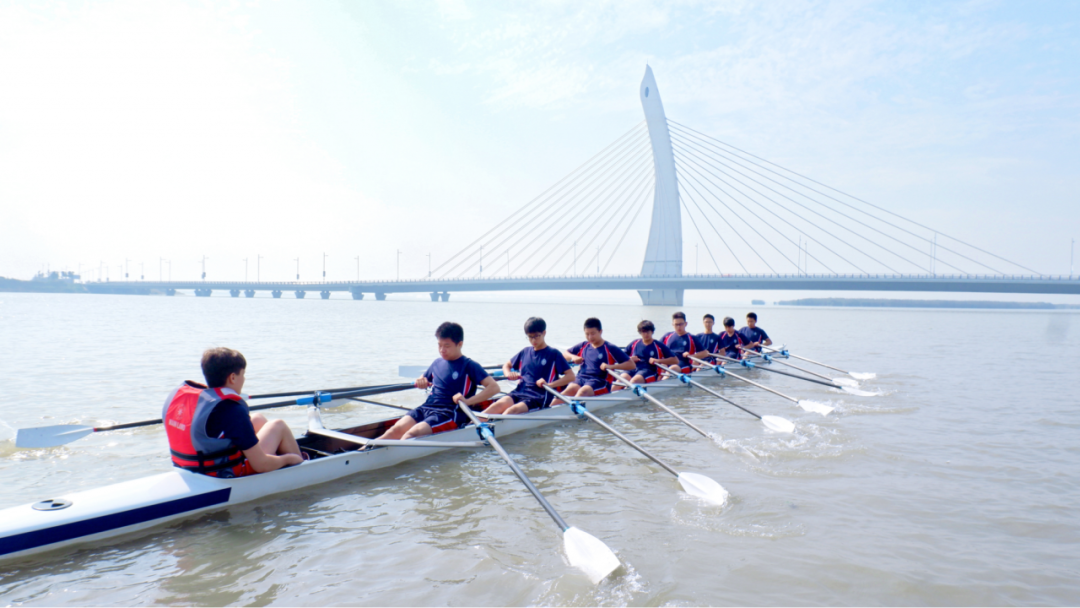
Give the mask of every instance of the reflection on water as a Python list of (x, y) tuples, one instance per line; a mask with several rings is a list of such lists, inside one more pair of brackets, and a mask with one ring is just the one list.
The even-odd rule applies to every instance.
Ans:
[[(766, 309), (761, 320), (773, 335), (815, 359), (878, 374), (858, 387), (880, 395), (864, 398), (760, 371), (743, 372), (771, 388), (836, 408), (827, 418), (749, 386), (716, 381), (725, 396), (760, 414), (783, 416), (797, 425), (794, 434), (771, 433), (756, 419), (697, 390), (673, 391), (662, 399), (713, 436), (706, 440), (655, 407), (634, 404), (603, 414), (618, 429), (682, 470), (709, 475), (732, 493), (725, 507), (708, 506), (682, 492), (675, 478), (594, 425), (572, 420), (508, 437), (503, 443), (567, 521), (600, 538), (615, 551), (625, 566), (597, 587), (568, 567), (561, 551), (561, 533), (494, 452), (464, 450), (254, 502), (109, 542), (0, 565), (0, 604), (53, 605), (118, 604), (640, 605), (675, 604), (1075, 604), (1080, 534), (1075, 464), (1080, 453), (1080, 413), (1071, 394), (1080, 347), (1067, 341), (1072, 316), (1045, 312)], [(14, 450), (10, 429), (47, 424), (123, 422), (158, 417), (162, 399), (181, 379), (198, 377), (198, 353), (208, 345), (227, 344), (246, 353), (250, 392), (394, 382), (398, 364), (422, 364), (434, 357), (431, 328), (451, 317), (466, 326), (466, 353), (490, 365), (522, 347), (521, 320), (536, 313), (548, 318), (550, 343), (560, 347), (579, 341), (584, 316), (601, 316), (613, 343), (629, 342), (641, 316), (664, 320), (670, 309), (607, 306), (161, 298), (14, 294), (0, 302), (0, 371), (6, 389), (0, 405), (0, 507), (169, 470), (164, 435), (154, 427), (97, 435), (49, 450)], [(386, 417), (383, 408), (351, 403), (324, 413), (329, 427)], [(1002, 367), (999, 328), (1016, 321), (1047, 328), (1011, 345), (1009, 365)], [(272, 411), (298, 429), (305, 423), (301, 407)], [(386, 397), (388, 403), (415, 404), (421, 396), (411, 391)], [(688, 308), (688, 315), (741, 315), (742, 311)]]

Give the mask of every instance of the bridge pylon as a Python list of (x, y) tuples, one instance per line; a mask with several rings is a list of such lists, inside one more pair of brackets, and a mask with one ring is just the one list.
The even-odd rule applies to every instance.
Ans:
[[(678, 182), (669, 128), (656, 82), (651, 68), (647, 65), (639, 92), (645, 116), (652, 149), (655, 179), (651, 225), (641, 275), (648, 277), (671, 276), (678, 277), (682, 275), (682, 243), (681, 214)], [(682, 306), (684, 289), (655, 289), (638, 291), (644, 305), (661, 305)]]

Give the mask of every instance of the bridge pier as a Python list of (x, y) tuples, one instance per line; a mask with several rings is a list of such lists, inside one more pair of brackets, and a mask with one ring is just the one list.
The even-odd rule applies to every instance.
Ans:
[(386, 294), (381, 292), (376, 292), (375, 294), (376, 300), (381, 301), (387, 300), (386, 299)]
[(363, 292), (352, 289), (351, 292), (352, 298), (355, 300), (363, 300), (364, 295)]
[(448, 302), (450, 296), (449, 292), (442, 292), (441, 296), (441, 301), (444, 302)]
[(234, 289), (230, 290), (230, 295), (231, 297), (235, 298), (239, 297), (240, 293), (240, 289)]
[(198, 297), (211, 297), (212, 289), (196, 289), (194, 294)]
[(304, 299), (306, 295), (306, 291), (302, 290), (297, 290), (296, 289), (295, 294), (296, 299)]
[(435, 291), (429, 294), (430, 297), (432, 302), (438, 302), (439, 300), (439, 292)]
[(329, 291), (325, 291), (325, 290), (320, 292), (320, 294), (321, 298), (325, 300), (330, 298), (331, 292)]
[(684, 290), (680, 289), (656, 289), (652, 290), (637, 290), (644, 306), (683, 306), (684, 296)]
[(168, 296), (175, 296), (176, 294), (176, 289), (172, 288), (167, 288), (165, 291), (165, 295)]
[(255, 295), (255, 290), (251, 289), (249, 289), (244, 292), (245, 293), (245, 297), (249, 298), (253, 298)]
[(282, 291), (278, 290), (274, 290), (273, 292), (272, 290), (272, 297), (276, 299), (281, 298), (282, 294)]

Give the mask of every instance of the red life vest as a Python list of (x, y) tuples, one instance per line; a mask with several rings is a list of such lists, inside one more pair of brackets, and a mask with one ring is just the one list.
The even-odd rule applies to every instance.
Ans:
[(206, 432), (206, 423), (215, 406), (225, 400), (243, 403), (242, 398), (229, 388), (210, 388), (191, 381), (187, 381), (170, 395), (163, 408), (162, 419), (166, 429), (172, 459), (174, 466), (194, 472), (217, 477), (237, 477), (246, 474), (245, 457), (229, 438), (210, 438)]

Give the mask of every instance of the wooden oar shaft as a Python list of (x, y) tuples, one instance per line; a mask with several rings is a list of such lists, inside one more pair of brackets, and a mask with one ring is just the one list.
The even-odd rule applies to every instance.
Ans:
[[(725, 369), (725, 375), (735, 378), (772, 393), (796, 403), (800, 402), (797, 398), (792, 397), (743, 377), (732, 373)], [(718, 366), (696, 358), (690, 357), (695, 361), (711, 368)]]
[[(674, 469), (669, 465), (618, 431), (607, 424), (591, 412), (586, 407), (581, 407), (580, 412), (589, 419), (620, 439), (645, 456), (678, 478), (680, 473)], [(544, 388), (562, 400), (572, 400), (572, 397), (563, 396), (546, 385)]]
[[(762, 417), (757, 414), (712, 390), (702, 384), (691, 379), (689, 379), (689, 383), (694, 386), (709, 393), (718, 398), (744, 411), (760, 420)], [(679, 372), (670, 367), (661, 365), (663, 368), (671, 373), (678, 374)]]
[[(806, 381), (815, 383), (833, 388), (842, 389), (843, 387), (832, 382), (827, 382), (811, 378), (809, 378), (781, 370), (773, 369), (759, 365), (754, 365), (753, 369), (757, 369), (790, 377)], [(742, 361), (728, 357), (718, 355), (714, 355), (716, 358), (730, 362), (742, 364)]]
[[(496, 439), (493, 432), (489, 432), (480, 434), (489, 444), (504, 460), (514, 473), (560, 528), (564, 532), (570, 527), (540, 492)], [(486, 424), (482, 426), (474, 412), (462, 401), (458, 403), (459, 407), (479, 428), (490, 429)]]
[[(851, 374), (848, 371), (826, 364), (793, 354), (788, 351), (787, 356), (802, 360), (811, 363), (846, 374)], [(763, 348), (767, 349), (773, 352), (779, 352), (781, 350), (770, 347), (763, 346)]]

